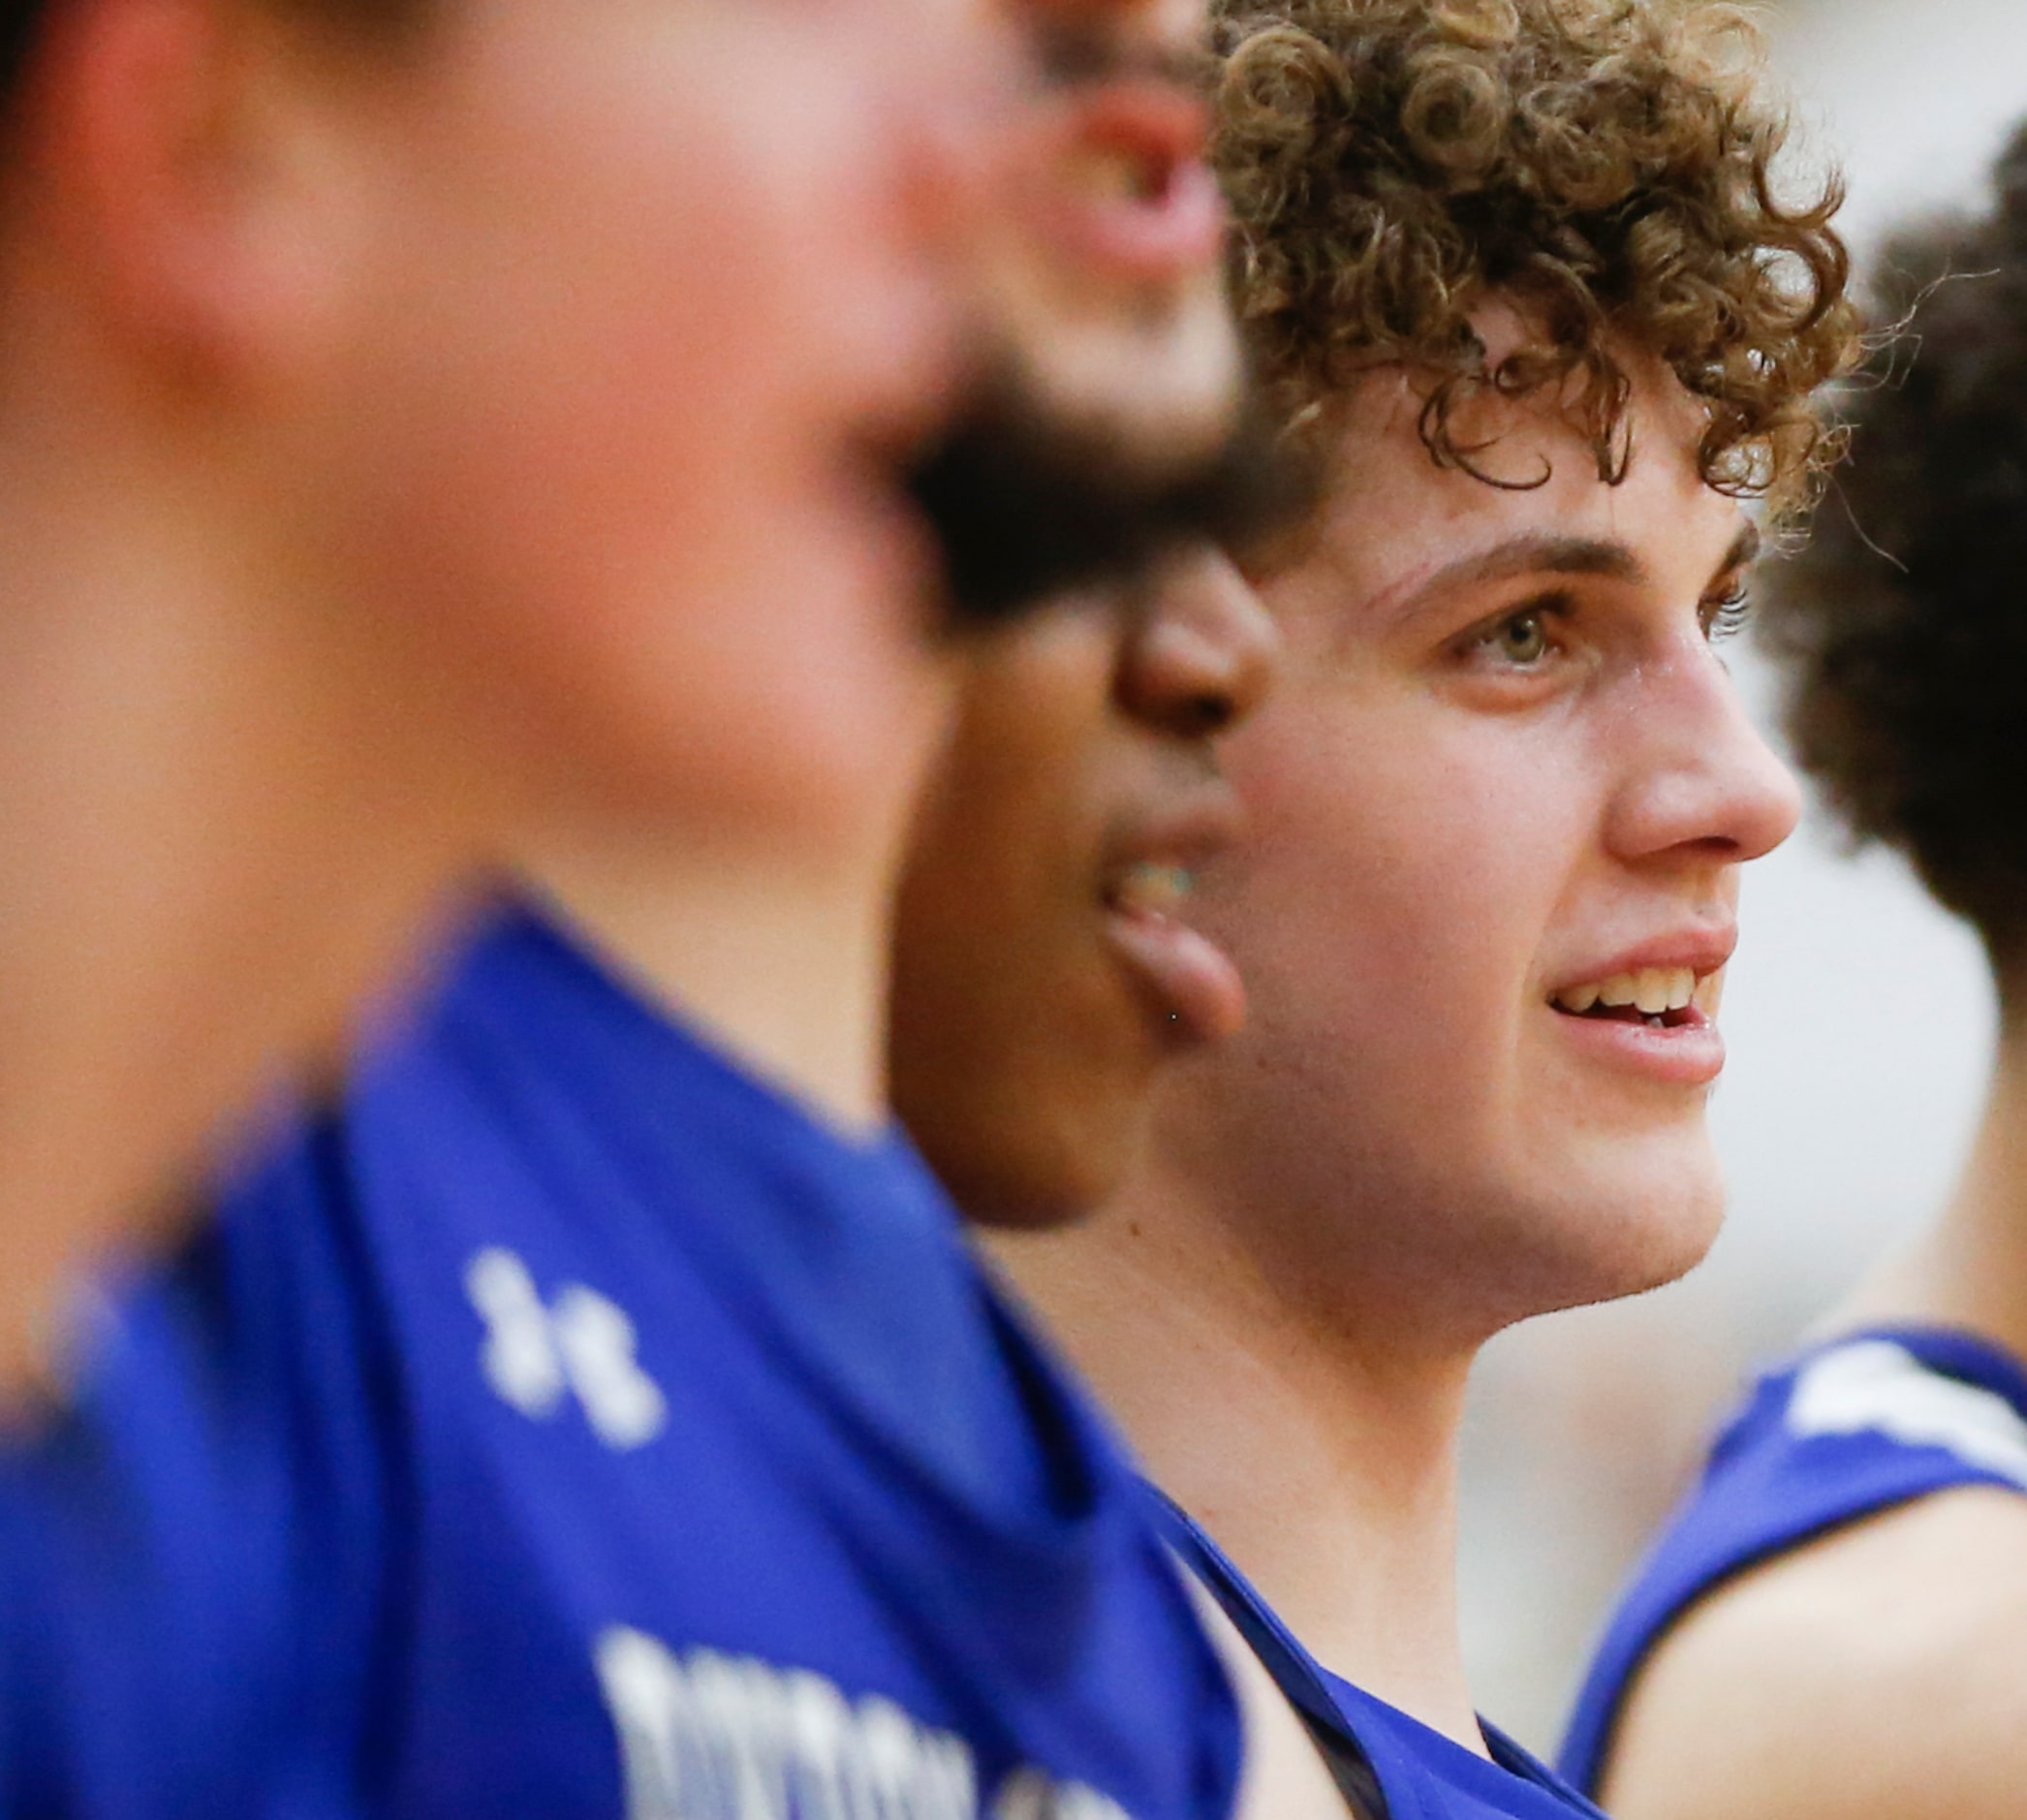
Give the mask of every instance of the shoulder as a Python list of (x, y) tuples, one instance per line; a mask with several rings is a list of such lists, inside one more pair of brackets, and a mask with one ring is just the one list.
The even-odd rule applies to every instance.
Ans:
[(1943, 1491), (1852, 1523), (1733, 1579), (1704, 1598), (1663, 1637), (1631, 1687), (1605, 1784), (1605, 1804), (1623, 1820), (1855, 1820), (1890, 1811), (1951, 1811), (1966, 1820), (2015, 1815), (2027, 1768), (2027, 1499), (2007, 1489), (1973, 1485)]

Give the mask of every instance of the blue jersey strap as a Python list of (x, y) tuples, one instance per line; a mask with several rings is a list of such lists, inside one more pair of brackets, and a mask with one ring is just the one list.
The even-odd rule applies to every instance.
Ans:
[(1388, 1820), (1388, 1808), (1375, 1772), (1363, 1748), (1346, 1725), (1319, 1665), (1258, 1596), (1236, 1567), (1211, 1538), (1157, 1486), (1144, 1487), (1161, 1535), (1224, 1611), (1297, 1713), (1315, 1742), (1351, 1812), (1362, 1820)]

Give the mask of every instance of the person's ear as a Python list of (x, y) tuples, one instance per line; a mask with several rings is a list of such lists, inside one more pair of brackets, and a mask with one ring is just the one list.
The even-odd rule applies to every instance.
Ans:
[(54, 9), (25, 94), (24, 153), (35, 175), (42, 229), (67, 250), (72, 270), (83, 275), (106, 329), (197, 382), (259, 386), (315, 350), (335, 326), (356, 274), (369, 158), (348, 124), (338, 53), (257, 0), (77, 0)]

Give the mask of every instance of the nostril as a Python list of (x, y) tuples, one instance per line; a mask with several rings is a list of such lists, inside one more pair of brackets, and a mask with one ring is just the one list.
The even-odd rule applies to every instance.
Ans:
[(1188, 716), (1193, 733), (1206, 736), (1219, 734), (1228, 730), (1237, 719), (1236, 705), (1231, 695), (1204, 693), (1194, 696), (1188, 705)]

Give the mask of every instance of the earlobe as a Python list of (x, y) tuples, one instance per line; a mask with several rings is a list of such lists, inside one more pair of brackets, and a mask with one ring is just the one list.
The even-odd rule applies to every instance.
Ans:
[(264, 8), (232, 0), (78, 0), (59, 9), (37, 63), (30, 113), (34, 162), (50, 201), (46, 226), (97, 306), (93, 316), (134, 353), (188, 382), (259, 386), (275, 361), (287, 361), (328, 309), (340, 250), (333, 231), (346, 212), (326, 207), (318, 192), (334, 167), (328, 125), (312, 93), (307, 54), (290, 51), (284, 24)]

